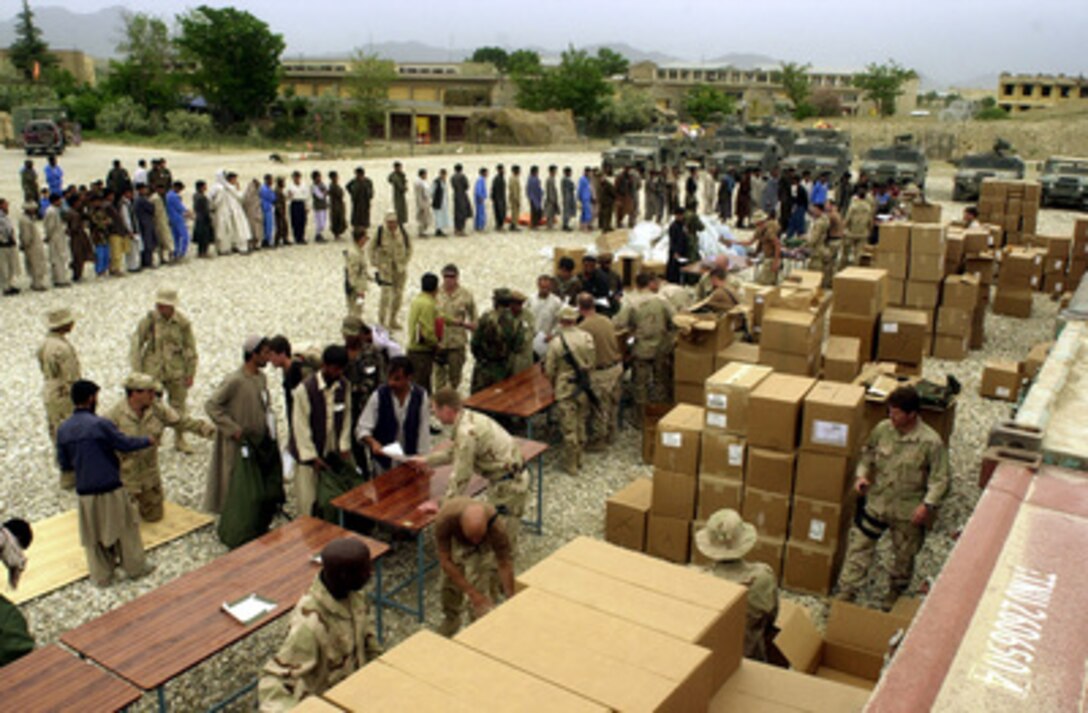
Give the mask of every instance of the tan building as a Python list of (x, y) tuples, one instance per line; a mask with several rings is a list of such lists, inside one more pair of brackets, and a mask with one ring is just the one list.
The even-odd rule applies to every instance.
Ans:
[[(391, 105), (382, 128), (385, 139), (409, 140), (414, 133), (418, 140), (425, 142), (461, 141), (466, 139), (465, 127), (468, 120), (477, 109), (494, 107), (502, 102), (500, 89), (501, 77), (491, 64), (466, 63), (400, 63), (395, 66), (397, 76), (389, 88), (388, 95)], [(307, 97), (331, 96), (342, 99), (350, 99), (350, 83), (351, 59), (319, 60), (283, 59), (280, 94), (292, 91), (296, 96)]]
[[(50, 53), (56, 58), (60, 68), (71, 73), (79, 84), (95, 87), (97, 82), (95, 63), (93, 58), (81, 51), (75, 50), (59, 50), (51, 49)], [(8, 49), (0, 49), (0, 60), (8, 62)]]
[(1088, 107), (1088, 79), (1082, 77), (1068, 77), (1064, 75), (1024, 74), (1013, 74), (1003, 73), (999, 78), (997, 96), (998, 106), (1011, 113), (1017, 113), (1039, 109), (1062, 107), (1071, 107), (1084, 108)]
[[(700, 84), (709, 84), (734, 97), (744, 109), (750, 120), (772, 114), (777, 105), (789, 103), (782, 87), (777, 81), (778, 65), (762, 66), (750, 69), (741, 69), (716, 64), (681, 62), (660, 64), (647, 61), (631, 65), (627, 79), (637, 87), (648, 90), (660, 109), (679, 110), (682, 106), (684, 97), (691, 87)], [(862, 91), (852, 85), (855, 72), (825, 69), (813, 69), (808, 72), (811, 92), (830, 91), (839, 97), (844, 115), (855, 116), (877, 113), (873, 103), (864, 99)], [(918, 80), (910, 80), (904, 86), (904, 91), (897, 101), (897, 113), (906, 114), (917, 107)]]

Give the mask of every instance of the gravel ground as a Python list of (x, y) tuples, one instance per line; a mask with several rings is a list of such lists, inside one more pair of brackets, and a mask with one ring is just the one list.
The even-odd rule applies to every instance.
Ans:
[[(9, 365), (0, 386), (5, 418), (0, 423), (0, 465), (7, 474), (0, 489), (0, 513), (37, 520), (75, 507), (75, 497), (59, 491), (40, 398), (41, 381), (35, 357), (46, 311), (61, 306), (73, 307), (78, 320), (71, 338), (79, 353), (85, 375), (103, 385), (102, 410), (122, 396), (130, 335), (161, 285), (177, 286), (181, 293), (181, 310), (193, 320), (201, 361), (189, 404), (197, 412), (221, 378), (239, 365), (241, 341), (247, 333), (286, 334), (298, 345), (321, 345), (338, 339), (342, 309), (342, 243), (284, 248), (248, 256), (201, 260), (118, 279), (90, 280), (74, 288), (3, 298), (0, 323), (8, 337), (0, 343), (0, 361)], [(988, 315), (986, 348), (962, 362), (927, 361), (924, 373), (932, 378), (954, 373), (964, 385), (952, 453), (954, 487), (918, 563), (918, 578), (934, 577), (979, 494), (974, 483), (980, 452), (991, 424), (1010, 415), (1010, 405), (977, 397), (983, 358), (1004, 356), (1021, 359), (1033, 343), (1049, 338), (1054, 330), (1055, 303), (1037, 296), (1035, 315), (1030, 321)], [(588, 455), (583, 473), (575, 479), (560, 472), (552, 453), (545, 457), (546, 504), (545, 535), (522, 537), (518, 568), (527, 568), (575, 535), (602, 536), (603, 499), (633, 478), (651, 473), (640, 461), (640, 434), (628, 427), (608, 453)], [(492, 234), (418, 241), (410, 272), (408, 297), (415, 293), (421, 273), (452, 261), (462, 266), (462, 281), (485, 307), (491, 289), (502, 284), (531, 291), (537, 274), (550, 270), (550, 262), (539, 254), (544, 247), (586, 245), (586, 235), (526, 231), (516, 236)], [(212, 528), (205, 528), (157, 549), (149, 557), (159, 568), (148, 578), (99, 590), (83, 580), (24, 606), (40, 646), (57, 640), (62, 633), (224, 554)], [(287, 622), (277, 622), (169, 685), (170, 702), (180, 711), (202, 707), (250, 680), (281, 639)], [(197, 440), (195, 455), (183, 456), (168, 448), (160, 454), (168, 498), (188, 507), (199, 508), (211, 445)], [(176, 176), (190, 185), (198, 178), (210, 179), (215, 169), (227, 165), (245, 177), (268, 171), (283, 173), (297, 166), (273, 166), (263, 154), (216, 155), (155, 151), (169, 160)], [(538, 154), (431, 157), (404, 161), (410, 176), (424, 164), (432, 169), (462, 161), (471, 177), (479, 165), (511, 162), (583, 166), (596, 160), (596, 154)], [(136, 148), (95, 145), (73, 150), (62, 158), (67, 181), (90, 182), (116, 157), (133, 167), (136, 157), (150, 155)], [(373, 215), (380, 216), (390, 201), (385, 180), (389, 162), (364, 162), (379, 197)], [(5, 153), (0, 192), (17, 204), (19, 153)], [(405, 615), (387, 615), (387, 645), (395, 644), (422, 626)], [(391, 580), (410, 571), (415, 553), (409, 543), (401, 543), (386, 563)], [(1041, 221), (1046, 232), (1070, 234), (1073, 214), (1046, 210)], [(934, 198), (948, 200), (951, 170), (934, 169), (930, 184)], [(336, 170), (348, 177), (355, 162), (297, 162), (300, 169)], [(435, 573), (428, 582), (428, 624), (435, 625), (439, 616)], [(826, 602), (816, 597), (797, 597), (822, 614)], [(875, 582), (868, 595), (877, 601), (883, 585)], [(273, 388), (277, 408), (282, 415), (282, 390)], [(136, 708), (150, 710), (154, 699), (147, 695)], [(279, 374), (269, 370), (270, 383), (278, 384)], [(373, 317), (377, 304), (367, 305), (367, 315)], [(252, 706), (252, 696), (235, 707)]]

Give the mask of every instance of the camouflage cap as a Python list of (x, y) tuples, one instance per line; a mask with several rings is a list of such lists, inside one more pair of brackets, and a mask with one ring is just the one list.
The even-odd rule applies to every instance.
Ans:
[(166, 288), (161, 288), (156, 292), (155, 304), (176, 307), (179, 301), (178, 292), (176, 289)]
[(716, 511), (708, 519), (705, 526), (696, 533), (695, 542), (697, 549), (705, 556), (715, 561), (741, 559), (755, 546), (757, 536), (756, 529), (752, 524), (745, 522), (737, 511), (729, 508)]
[(528, 300), (528, 297), (522, 292), (518, 290), (510, 290), (510, 299), (515, 302), (524, 302)]
[(509, 288), (502, 287), (493, 290), (492, 299), (497, 302), (509, 302), (512, 296)]
[(348, 337), (358, 336), (362, 334), (365, 325), (361, 317), (350, 315), (345, 317), (342, 321), (341, 331), (343, 336)]
[(145, 373), (137, 372), (132, 372), (125, 380), (123, 385), (126, 390), (136, 391), (157, 390), (158, 383), (153, 377)]
[(578, 310), (574, 307), (570, 305), (566, 305), (558, 310), (557, 317), (560, 322), (576, 322), (580, 316)]
[(52, 331), (74, 323), (75, 320), (72, 311), (68, 308), (60, 308), (49, 311), (46, 316), (48, 328)]

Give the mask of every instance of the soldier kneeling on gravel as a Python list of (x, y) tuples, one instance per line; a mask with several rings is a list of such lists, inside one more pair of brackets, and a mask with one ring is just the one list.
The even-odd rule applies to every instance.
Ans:
[(888, 417), (873, 429), (863, 450), (857, 469), (854, 487), (859, 496), (853, 525), (849, 532), (843, 568), (839, 578), (837, 599), (853, 601), (867, 578), (877, 544), (886, 532), (891, 536), (891, 551), (889, 559), (889, 589), (882, 605), (888, 610), (911, 583), (915, 556), (923, 544), (926, 526), (932, 523), (938, 507), (949, 489), (948, 454), (940, 436), (920, 418), (921, 400), (914, 387), (905, 386), (896, 389), (888, 398)]
[(755, 545), (757, 537), (755, 526), (744, 521), (735, 509), (722, 509), (712, 514), (703, 528), (695, 534), (695, 544), (700, 553), (715, 562), (710, 571), (717, 575), (747, 588), (747, 613), (744, 646), (744, 657), (767, 662), (768, 643), (778, 631), (774, 627), (778, 611), (778, 590), (774, 573), (770, 566), (761, 562), (748, 562), (744, 558)]

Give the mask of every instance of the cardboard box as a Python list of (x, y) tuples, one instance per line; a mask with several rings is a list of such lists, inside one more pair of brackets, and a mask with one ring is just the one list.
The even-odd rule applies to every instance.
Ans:
[(582, 259), (588, 251), (585, 247), (557, 247), (553, 248), (553, 270), (552, 274), (558, 274), (558, 268), (561, 258), (566, 257), (570, 257), (574, 263), (574, 270), (575, 274), (580, 274), (582, 267)]
[(740, 435), (746, 434), (749, 395), (754, 388), (772, 373), (771, 367), (741, 363), (732, 363), (717, 371), (707, 379), (705, 387), (706, 423), (708, 428), (717, 429)]
[(743, 490), (744, 486), (741, 481), (717, 476), (701, 474), (698, 481), (698, 499), (697, 520), (706, 521), (714, 513), (723, 508), (728, 508), (741, 511), (743, 500)]
[(938, 282), (944, 277), (945, 255), (941, 254), (922, 253), (911, 255), (909, 273), (909, 279), (915, 281)]
[[(896, 633), (909, 627), (913, 613), (894, 610), (889, 613), (832, 600), (828, 618), (826, 634), (821, 636), (806, 609), (793, 603), (781, 605), (777, 623), (780, 630), (774, 641), (775, 648), (788, 660), (792, 668), (863, 688), (871, 689), (879, 677), (890, 641)], [(794, 562), (798, 563), (804, 558), (795, 555)]]
[(769, 537), (786, 537), (788, 530), (790, 507), (790, 496), (777, 493), (766, 492), (746, 486), (743, 500), (742, 513), (743, 519), (756, 527), (757, 532), (761, 535)]
[(824, 347), (822, 379), (847, 383), (852, 381), (860, 370), (861, 360), (861, 341), (854, 337), (844, 337), (832, 334), (827, 340)]
[(906, 285), (907, 283), (905, 278), (901, 278), (890, 277), (888, 280), (888, 296), (887, 301), (889, 306), (904, 305)]
[(993, 239), (991, 233), (984, 228), (964, 230), (963, 234), (964, 252), (966, 256), (977, 255), (982, 253), (993, 247)]
[(1004, 400), (1014, 402), (1018, 400), (1022, 380), (1021, 367), (1019, 362), (1003, 360), (987, 360), (984, 364), (980, 389), (980, 394), (984, 397)]
[[(382, 657), (359, 671), (367, 671), (379, 664), (442, 692), (451, 704), (459, 703), (468, 711), (479, 699), (479, 682), (482, 676), (488, 682), (489, 692), (516, 710), (546, 712), (558, 710), (572, 710), (601, 713), (608, 710), (605, 706), (580, 696), (544, 679), (430, 631), (422, 630), (385, 652)], [(547, 618), (554, 631), (565, 637), (572, 635), (571, 622), (598, 631), (599, 623), (605, 621), (615, 636), (624, 638), (627, 643), (639, 642), (643, 646), (659, 646), (675, 659), (667, 665), (655, 659), (642, 659), (658, 672), (690, 669), (693, 682), (701, 686), (709, 686), (709, 652), (646, 629), (632, 629), (630, 623), (607, 620), (605, 616), (583, 607), (576, 620), (566, 612), (572, 605), (551, 597), (546, 603), (555, 607), (555, 616)], [(433, 710), (429, 708), (408, 708), (408, 701), (401, 701), (399, 706), (371, 708), (372, 699), (388, 692), (385, 686), (356, 686), (354, 691), (343, 690), (344, 696), (337, 695), (338, 702), (349, 704), (349, 710), (354, 710), (364, 700), (366, 710)], [(507, 609), (504, 615), (522, 619), (528, 618), (524, 608), (531, 605), (535, 611), (540, 600), (549, 596), (545, 593), (526, 590), (526, 599), (517, 598), (518, 606)], [(597, 621), (587, 621), (590, 616), (596, 617)]]
[(925, 349), (925, 339), (928, 334), (927, 319), (924, 313), (913, 310), (890, 308), (885, 311), (881, 321), (877, 355), (879, 361), (891, 361), (909, 364), (921, 364)]
[(982, 348), (985, 343), (985, 326), (986, 310), (982, 307), (978, 307), (972, 315), (972, 329), (969, 347), (973, 350)]
[[(323, 698), (309, 697), (293, 709), (304, 711), (307, 704), (312, 707), (317, 701), (328, 700), (327, 708), (335, 711), (352, 710), (359, 700), (365, 700), (368, 711), (379, 713), (393, 713), (406, 710), (437, 713), (447, 711), (451, 713), (468, 713), (475, 710), (475, 706), (452, 697), (447, 691), (442, 690), (379, 659), (360, 669), (346, 679), (324, 692)], [(596, 710), (609, 710), (602, 707)], [(570, 695), (577, 700), (578, 696)]]
[(701, 459), (699, 469), (699, 475), (715, 475), (740, 480), (744, 478), (746, 453), (746, 442), (744, 437), (709, 429), (702, 433), (701, 450)]
[(697, 314), (681, 313), (674, 317), (674, 324), (684, 327), (679, 332), (677, 338), (677, 350), (697, 351), (714, 355), (731, 344), (734, 337), (732, 314), (701, 313)]
[(937, 311), (936, 334), (961, 337), (962, 336), (969, 336), (971, 329), (973, 308), (965, 309), (958, 307), (941, 306)]
[(751, 448), (748, 453), (746, 485), (750, 488), (789, 496), (793, 491), (794, 468), (796, 456), (795, 452), (783, 452), (760, 448)]
[(842, 503), (845, 494), (853, 482), (853, 463), (852, 456), (838, 455), (801, 450), (798, 454), (794, 490), (795, 497), (801, 497), (833, 503)]
[(704, 384), (674, 383), (673, 388), (673, 392), (674, 398), (677, 403), (701, 408), (704, 402)]
[(871, 268), (849, 267), (835, 274), (833, 281), (833, 312), (837, 314), (850, 314), (858, 316), (873, 317), (879, 315), (887, 304), (887, 285), (888, 273), (884, 270)]
[(654, 459), (654, 453), (656, 441), (656, 430), (658, 421), (673, 408), (672, 404), (648, 403), (643, 407), (642, 422), (642, 463), (647, 464), (652, 464)]
[(878, 225), (878, 242), (876, 248), (877, 252), (885, 252), (906, 254), (910, 252), (911, 224), (904, 222), (886, 222)]
[(816, 351), (805, 355), (774, 351), (767, 349), (760, 349), (760, 360), (763, 365), (771, 368), (777, 373), (801, 376), (814, 376), (818, 374), (820, 361), (818, 347)]
[(820, 595), (830, 594), (837, 578), (842, 559), (842, 546), (811, 545), (791, 540), (787, 540), (783, 568), (783, 586), (790, 589)]
[(819, 382), (809, 391), (804, 400), (803, 415), (802, 448), (814, 452), (850, 456), (858, 449), (861, 426), (864, 416), (865, 388), (861, 386), (831, 382)]
[(873, 256), (872, 267), (885, 270), (890, 278), (903, 280), (907, 278), (910, 259), (910, 255), (906, 252), (891, 252), (878, 250)]
[(607, 499), (605, 510), (605, 538), (608, 542), (637, 551), (645, 551), (647, 523), (652, 501), (653, 482), (648, 478), (639, 478)]
[(834, 548), (845, 533), (845, 522), (846, 510), (841, 503), (820, 501), (802, 497), (795, 497), (792, 505), (789, 541), (794, 543)]
[(694, 517), (697, 491), (697, 478), (691, 475), (671, 472), (655, 468), (653, 478), (651, 514), (665, 517), (689, 520)]
[(930, 224), (911, 224), (910, 251), (912, 258), (917, 255), (939, 255), (942, 263), (945, 252), (945, 230), (943, 226)]
[(1008, 289), (999, 288), (995, 293), (992, 308), (994, 314), (1023, 318), (1031, 317), (1033, 302), (1033, 294), (1030, 290)]
[(983, 287), (993, 285), (994, 277), (995, 263), (992, 254), (983, 253), (977, 256), (968, 256), (965, 261), (964, 270), (964, 274), (975, 276)]
[(646, 553), (675, 563), (685, 563), (689, 562), (690, 542), (690, 518), (675, 518), (659, 516), (651, 513), (648, 522)]
[(753, 446), (788, 451), (794, 450), (798, 442), (802, 400), (816, 382), (811, 378), (781, 374), (771, 374), (752, 391), (749, 398), (748, 431), (748, 445)]
[(681, 383), (697, 384), (702, 385), (714, 372), (715, 354), (691, 350), (679, 342), (674, 352), (674, 381)]
[(923, 203), (914, 203), (911, 207), (910, 215), (912, 222), (916, 224), (923, 223), (939, 224), (941, 222), (942, 208), (941, 204)]
[(771, 537), (759, 535), (753, 548), (744, 559), (753, 562), (762, 562), (771, 567), (775, 574), (776, 583), (781, 580), (783, 559), (785, 550), (785, 537)]
[(758, 364), (759, 356), (759, 345), (743, 342), (735, 342), (719, 352), (715, 357), (715, 372), (719, 371), (726, 366), (732, 363), (737, 362), (752, 364)]
[[(678, 566), (609, 545), (593, 538), (578, 537), (560, 548), (545, 560), (519, 576), (519, 583), (542, 589), (712, 650), (714, 685), (721, 685), (738, 667), (742, 656), (744, 630), (747, 611), (747, 593), (743, 586), (682, 566)], [(538, 571), (544, 563), (554, 560), (597, 576), (583, 576), (581, 572), (552, 568), (548, 571)]]
[(941, 288), (939, 281), (923, 282), (907, 280), (903, 304), (908, 307), (920, 310), (932, 311), (938, 305)]
[(657, 442), (655, 447), (654, 464), (656, 468), (695, 477), (698, 471), (701, 435), (704, 416), (704, 409), (679, 403), (657, 423)]
[(933, 357), (940, 359), (953, 360), (957, 361), (966, 358), (969, 354), (971, 338), (970, 332), (967, 334), (959, 336), (942, 334), (935, 335), (933, 343), (932, 352)]
[(823, 320), (819, 320), (810, 312), (772, 308), (764, 313), (760, 343), (761, 360), (763, 352), (770, 350), (792, 354), (809, 355), (818, 350), (823, 336)]
[(1041, 291), (1053, 295), (1060, 295), (1066, 291), (1067, 279), (1065, 273), (1047, 273), (1044, 277)]
[[(574, 694), (615, 710), (686, 711), (699, 706), (700, 686), (706, 686), (705, 650), (685, 652), (687, 669), (675, 669), (681, 660), (670, 663), (659, 658), (651, 664), (651, 652), (644, 650), (651, 640), (663, 646), (667, 635), (652, 637), (653, 631), (645, 626), (642, 631), (623, 629), (611, 622), (601, 622), (595, 625), (588, 619), (581, 624), (588, 628), (583, 637), (575, 637), (577, 625), (557, 623), (555, 630), (551, 630), (537, 598), (531, 597), (519, 604), (516, 598), (491, 612), (494, 616), (483, 617), (459, 633), (454, 640), (459, 644), (545, 680)], [(612, 645), (606, 631), (617, 630), (617, 638), (641, 643), (626, 646)], [(688, 675), (683, 681), (677, 680), (684, 672)], [(674, 649), (674, 656), (684, 655)]]
[(804, 673), (745, 659), (740, 668), (717, 693), (711, 701), (709, 713), (731, 713), (751, 711), (761, 713), (860, 713), (865, 707), (870, 695), (868, 691), (858, 687), (808, 675)]
[(857, 338), (861, 344), (860, 355), (863, 363), (873, 358), (876, 341), (877, 326), (879, 321), (879, 317), (858, 316), (849, 314), (841, 314), (833, 311), (830, 318), (829, 331), (831, 335)]
[(1026, 378), (1033, 380), (1046, 360), (1055, 342), (1049, 341), (1033, 345), (1023, 363), (1023, 373)]

